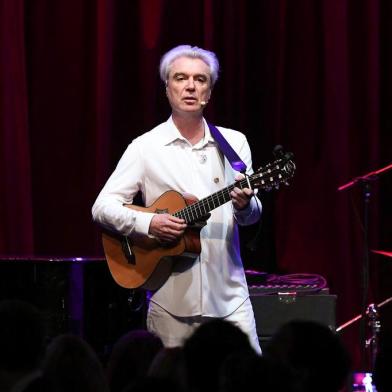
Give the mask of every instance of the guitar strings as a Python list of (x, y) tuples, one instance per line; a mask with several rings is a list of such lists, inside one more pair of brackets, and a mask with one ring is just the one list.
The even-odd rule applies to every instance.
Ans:
[[(266, 185), (263, 178), (269, 176), (269, 181), (268, 186), (273, 186), (282, 181), (281, 169), (279, 165), (280, 162), (276, 162), (266, 165), (263, 173), (260, 169), (251, 176), (247, 176), (243, 179), (237, 181), (233, 184), (204, 198), (193, 204), (189, 205), (173, 214), (174, 216), (182, 218), (188, 223), (191, 223), (198, 220), (209, 213), (212, 210), (229, 201), (230, 199), (230, 192), (235, 188), (233, 187), (238, 186), (242, 189), (245, 187), (251, 187), (251, 183), (256, 176), (262, 178), (261, 185)], [(274, 175), (277, 170), (279, 175), (274, 180)], [(204, 213), (202, 210), (203, 207)]]
[[(234, 186), (229, 187), (219, 191), (193, 204), (187, 206), (173, 215), (185, 219), (187, 223), (190, 223), (197, 220), (206, 215), (213, 209), (226, 202), (229, 200), (229, 193)], [(224, 195), (226, 191), (227, 195)]]
[[(246, 186), (248, 182), (246, 179), (242, 179), (231, 185), (193, 204), (187, 206), (181, 210), (175, 213), (174, 216), (182, 218), (188, 223), (195, 221), (206, 215), (212, 210), (230, 200), (230, 193), (238, 184), (242, 188)], [(197, 208), (200, 212), (198, 213)], [(204, 213), (202, 210), (203, 207)]]

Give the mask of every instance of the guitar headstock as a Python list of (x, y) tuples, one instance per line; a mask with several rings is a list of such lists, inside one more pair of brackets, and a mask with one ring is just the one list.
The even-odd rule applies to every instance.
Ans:
[(280, 184), (289, 185), (288, 180), (293, 177), (295, 172), (296, 166), (293, 160), (293, 153), (283, 153), (280, 149), (278, 154), (279, 158), (272, 162), (264, 166), (259, 168), (251, 177), (251, 182), (253, 187), (269, 191), (273, 188), (278, 188)]

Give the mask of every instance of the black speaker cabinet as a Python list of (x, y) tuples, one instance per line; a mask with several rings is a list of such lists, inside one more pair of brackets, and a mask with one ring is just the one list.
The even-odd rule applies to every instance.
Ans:
[(318, 322), (329, 327), (332, 331), (336, 329), (336, 302), (337, 296), (328, 294), (314, 294), (298, 295), (291, 293), (286, 294), (260, 295), (250, 295), (250, 297), (253, 307), (258, 335), (261, 340), (269, 339), (283, 324), (293, 320), (308, 320)]

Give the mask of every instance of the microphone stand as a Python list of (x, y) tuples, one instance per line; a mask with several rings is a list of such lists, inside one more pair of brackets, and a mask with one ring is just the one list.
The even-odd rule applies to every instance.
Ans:
[[(364, 226), (363, 235), (363, 260), (361, 277), (362, 279), (362, 299), (361, 308), (360, 331), (360, 338), (362, 362), (362, 367), (365, 368), (366, 349), (367, 345), (365, 333), (366, 320), (366, 316), (370, 316), (371, 312), (367, 312), (368, 293), (369, 285), (369, 224), (369, 209), (371, 197), (371, 183), (377, 179), (379, 175), (392, 169), (392, 163), (383, 168), (355, 178), (349, 182), (339, 187), (337, 190), (341, 191), (349, 189), (359, 184), (362, 188), (363, 206), (363, 222)], [(369, 345), (373, 351), (371, 357), (375, 356), (375, 352), (377, 351), (376, 344)], [(379, 327), (373, 331), (376, 335), (380, 328)], [(377, 336), (372, 341), (377, 344)]]
[[(385, 305), (392, 302), (392, 297), (389, 297), (380, 303), (376, 304), (372, 303), (367, 306), (366, 311), (366, 315), (368, 319), (368, 324), (371, 333), (369, 338), (365, 342), (366, 348), (370, 348), (370, 361), (371, 369), (374, 369), (374, 366), (377, 354), (378, 348), (378, 336), (381, 329), (381, 324), (379, 314), (379, 310)], [(362, 314), (360, 314), (336, 328), (336, 333), (339, 333), (344, 330), (351, 325), (360, 320), (361, 321), (365, 319)]]

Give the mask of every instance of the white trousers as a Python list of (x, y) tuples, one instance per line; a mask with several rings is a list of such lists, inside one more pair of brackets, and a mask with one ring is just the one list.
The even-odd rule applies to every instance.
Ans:
[[(147, 316), (147, 327), (148, 331), (160, 337), (165, 347), (171, 347), (182, 346), (185, 340), (204, 322), (215, 319), (212, 317), (197, 316), (187, 317), (180, 317), (172, 315), (160, 306), (150, 300)], [(252, 305), (249, 298), (244, 303), (232, 313), (222, 319), (230, 322), (239, 327), (242, 331), (248, 335), (250, 342), (256, 353), (261, 354), (261, 350), (257, 333)]]

